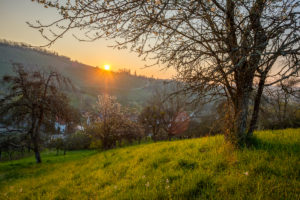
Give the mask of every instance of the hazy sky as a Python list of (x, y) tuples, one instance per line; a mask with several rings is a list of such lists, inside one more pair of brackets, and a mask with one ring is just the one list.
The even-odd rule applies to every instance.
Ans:
[[(76, 60), (89, 65), (102, 67), (103, 65), (107, 64), (111, 65), (112, 69), (116, 70), (120, 68), (129, 68), (132, 72), (137, 71), (137, 74), (141, 74), (161, 78), (171, 78), (175, 73), (173, 69), (165, 70), (160, 70), (163, 68), (158, 66), (149, 68), (144, 68), (146, 62), (137, 56), (137, 54), (128, 50), (119, 50), (106, 47), (114, 41), (102, 39), (94, 42), (80, 42), (73, 38), (72, 33), (67, 34), (48, 49), (69, 57), (73, 60)], [(38, 46), (46, 44), (46, 42), (37, 30), (28, 27), (26, 21), (31, 22), (35, 22), (35, 20), (39, 20), (42, 22), (49, 22), (60, 17), (55, 9), (46, 9), (41, 5), (31, 2), (31, 0), (0, 0), (0, 39), (5, 39), (17, 42), (22, 42), (33, 45)]]

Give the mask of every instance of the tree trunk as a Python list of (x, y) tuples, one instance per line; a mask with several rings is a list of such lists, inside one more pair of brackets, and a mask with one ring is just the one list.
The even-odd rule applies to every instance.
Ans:
[(247, 126), (247, 117), (248, 111), (247, 113), (248, 108), (248, 104), (244, 101), (248, 101), (244, 99), (243, 102), (244, 100), (242, 107), (240, 107), (240, 108), (235, 115), (234, 135), (234, 137), (235, 141), (232, 142), (236, 143), (239, 146), (245, 143), (246, 130)]
[(23, 157), (25, 154), (25, 147), (22, 146), (21, 149), (21, 156)]
[(12, 157), (13, 151), (10, 151), (9, 154), (9, 159), (12, 160)]
[(155, 142), (157, 142), (157, 137), (154, 135), (152, 135), (152, 140)]
[(34, 147), (34, 151), (35, 155), (36, 163), (41, 163), (42, 162), (39, 150), (39, 147), (38, 142), (36, 137), (33, 142)]
[(152, 138), (155, 143), (157, 140), (157, 134), (158, 134), (155, 126), (156, 125), (152, 126)]
[(238, 147), (239, 147), (243, 146), (246, 142), (246, 138), (247, 134), (246, 129), (247, 129), (247, 125), (248, 109), (250, 92), (249, 88), (245, 88), (247, 89), (240, 93), (239, 94), (241, 95), (237, 95), (236, 103), (235, 107), (234, 120), (234, 126), (232, 135), (230, 138), (231, 142)]
[(258, 117), (259, 113), (260, 104), (261, 100), (261, 97), (263, 92), (265, 80), (265, 76), (263, 76), (260, 81), (259, 84), (258, 90), (256, 96), (255, 95), (254, 106), (253, 111), (249, 128), (247, 135), (247, 138), (249, 138), (253, 136), (253, 133), (256, 127)]
[(36, 150), (34, 150), (35, 154), (36, 162), (39, 163), (43, 162), (41, 160), (41, 159), (39, 150), (34, 149)]

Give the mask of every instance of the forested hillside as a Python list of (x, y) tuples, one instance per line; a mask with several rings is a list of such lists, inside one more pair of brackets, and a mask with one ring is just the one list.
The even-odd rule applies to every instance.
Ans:
[(12, 74), (12, 63), (21, 63), (26, 67), (34, 68), (38, 67), (44, 70), (54, 70), (59, 72), (65, 76), (71, 79), (76, 89), (77, 89), (75, 93), (70, 93), (74, 104), (82, 109), (90, 104), (95, 102), (97, 95), (105, 92), (117, 97), (121, 103), (134, 106), (140, 106), (151, 95), (153, 90), (159, 85), (163, 84), (163, 80), (161, 80), (130, 74), (130, 70), (123, 70), (116, 72), (111, 72), (105, 71), (99, 68), (83, 64), (79, 62), (70, 60), (68, 57), (58, 55), (57, 53), (51, 52), (36, 48), (32, 48), (24, 44), (4, 41), (0, 41), (0, 76), (8, 74)]

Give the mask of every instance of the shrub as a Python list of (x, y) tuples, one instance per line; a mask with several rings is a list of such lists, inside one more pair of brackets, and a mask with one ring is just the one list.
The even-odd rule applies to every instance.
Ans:
[(64, 150), (64, 154), (65, 153), (66, 147), (66, 141), (62, 138), (57, 138), (55, 139), (51, 139), (48, 145), (48, 148), (55, 148), (57, 152), (58, 155), (59, 150)]
[(66, 144), (67, 149), (70, 150), (77, 150), (88, 149), (90, 147), (91, 143), (91, 138), (86, 134), (83, 132), (79, 131), (72, 134), (70, 135), (65, 138)]
[(93, 139), (91, 142), (90, 147), (88, 148), (93, 149), (102, 149), (103, 148), (102, 141), (98, 139)]

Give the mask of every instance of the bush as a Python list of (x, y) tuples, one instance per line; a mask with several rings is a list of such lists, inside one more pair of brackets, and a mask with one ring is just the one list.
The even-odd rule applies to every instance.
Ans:
[(102, 141), (99, 139), (93, 139), (91, 142), (90, 147), (88, 148), (93, 149), (102, 149), (103, 148)]
[(108, 132), (105, 130), (105, 126), (103, 122), (95, 122), (90, 125), (85, 129), (85, 133), (91, 137), (92, 141), (90, 147), (91, 148), (96, 149), (94, 148), (101, 149), (109, 149), (124, 145), (131, 144), (135, 141), (136, 141), (140, 142), (144, 136), (144, 134), (143, 130), (139, 124), (123, 118), (124, 119), (116, 121), (118, 120), (113, 121), (116, 123), (106, 124), (110, 127)]
[(65, 154), (66, 146), (66, 141), (62, 138), (57, 138), (55, 139), (51, 139), (48, 145), (48, 148), (55, 148), (57, 152), (58, 155), (59, 150), (63, 150)]
[(66, 146), (68, 150), (77, 150), (88, 149), (90, 147), (91, 143), (91, 138), (86, 134), (83, 132), (79, 131), (72, 134), (70, 135), (65, 138)]

